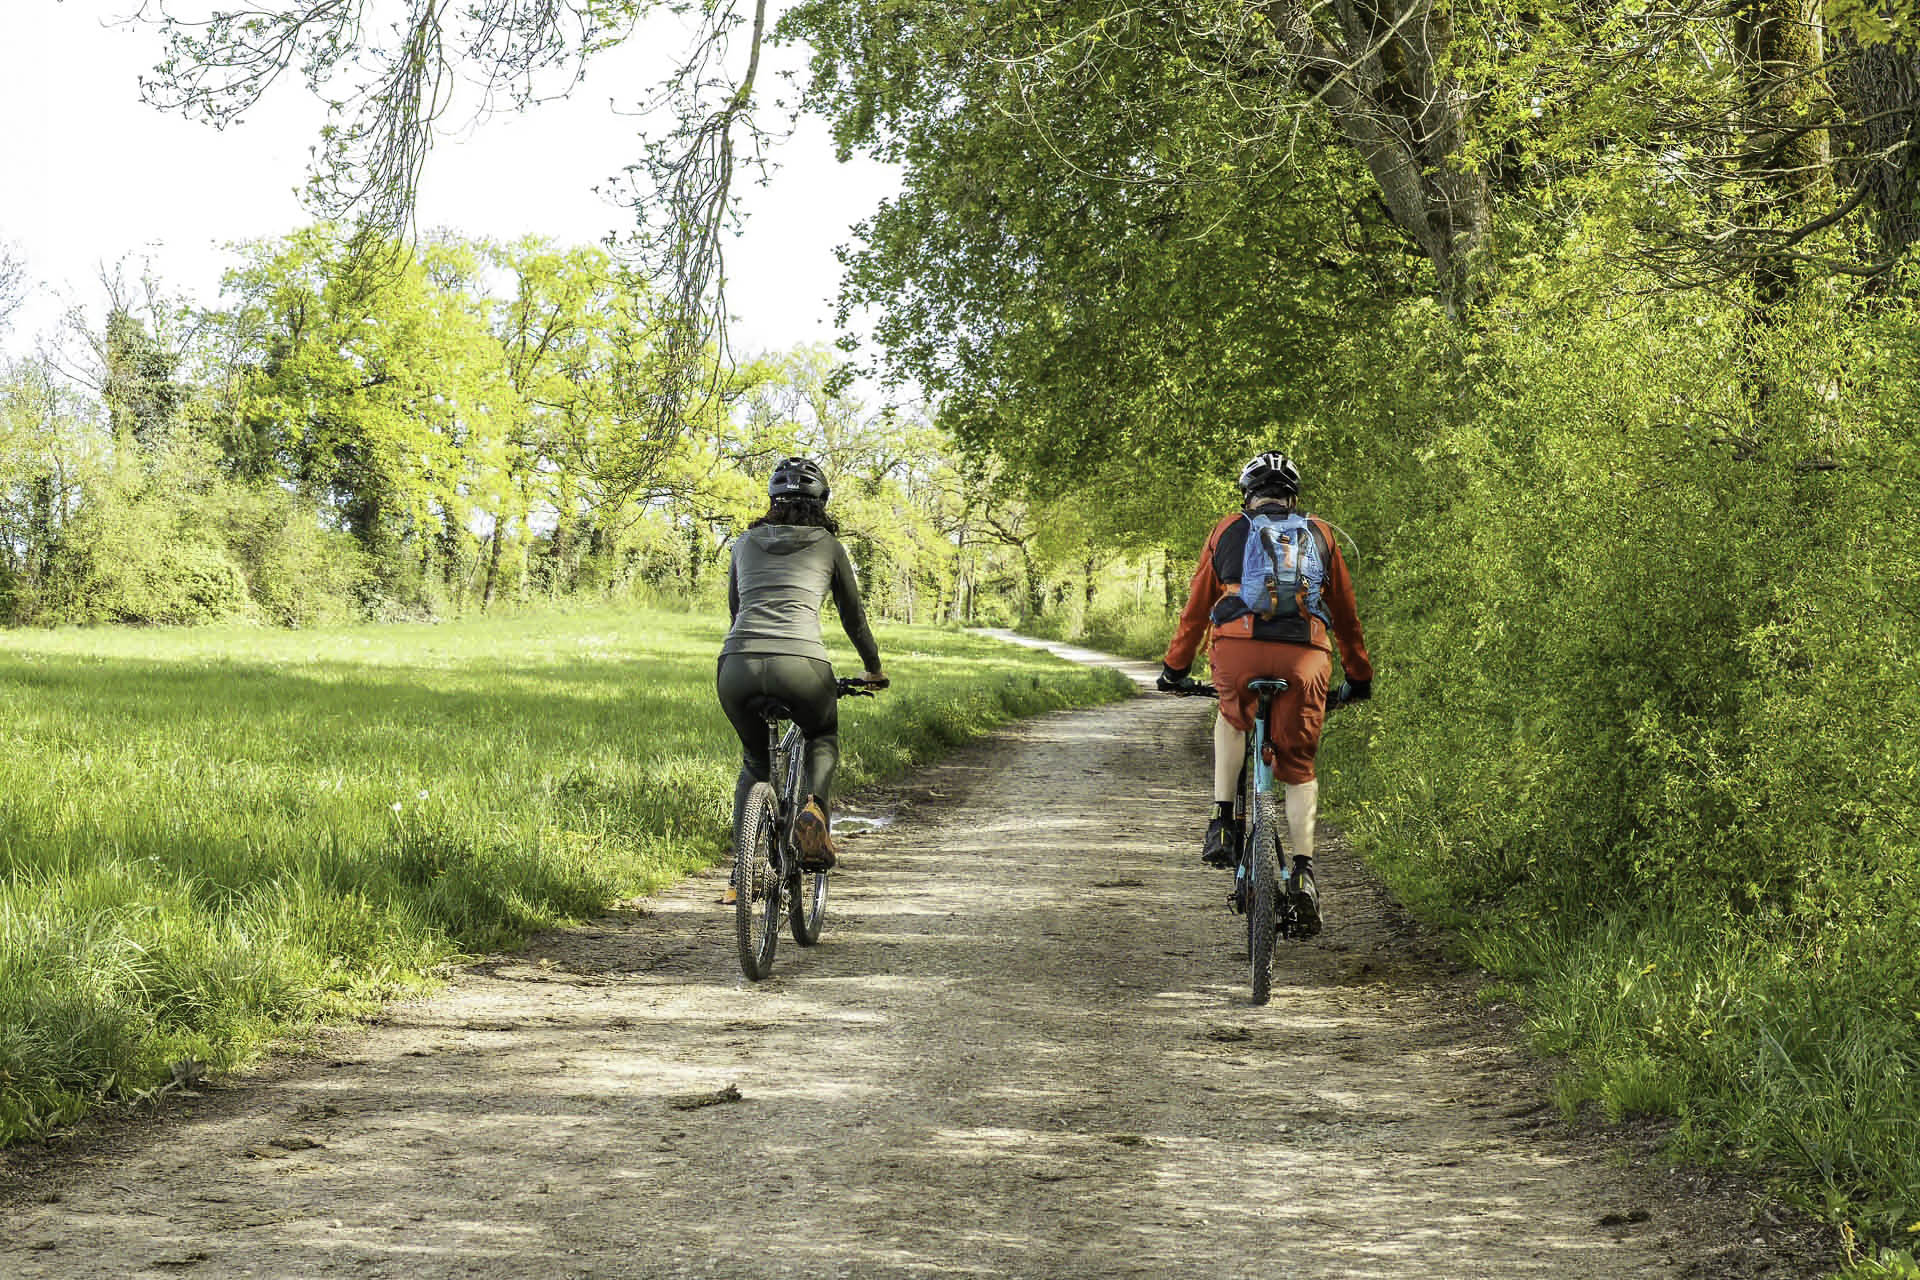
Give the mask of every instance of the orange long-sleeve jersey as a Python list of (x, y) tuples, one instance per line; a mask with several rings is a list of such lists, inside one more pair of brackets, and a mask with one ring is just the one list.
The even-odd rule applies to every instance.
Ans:
[[(1221, 637), (1254, 638), (1255, 617), (1249, 613), (1218, 626), (1211, 623), (1212, 610), (1220, 601), (1239, 590), (1239, 580), (1225, 581), (1215, 563), (1221, 538), (1245, 517), (1237, 511), (1219, 521), (1208, 538), (1190, 583), (1189, 595), (1164, 661), (1171, 671), (1188, 671), (1205, 640)], [(1320, 545), (1327, 550), (1322, 596), (1347, 679), (1370, 682), (1374, 673), (1358, 616), (1352, 579), (1330, 525), (1316, 516), (1307, 517), (1318, 533)], [(1331, 653), (1327, 623), (1314, 616), (1309, 622), (1309, 644)], [(1240, 557), (1231, 557), (1237, 567)]]

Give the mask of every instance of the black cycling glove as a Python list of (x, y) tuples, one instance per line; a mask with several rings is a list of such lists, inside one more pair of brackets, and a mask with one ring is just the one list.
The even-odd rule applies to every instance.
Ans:
[(1371, 680), (1363, 681), (1343, 681), (1341, 685), (1329, 690), (1328, 701), (1329, 710), (1349, 703), (1367, 700), (1371, 692)]
[(1190, 667), (1177, 670), (1164, 664), (1156, 683), (1158, 691), (1169, 693), (1184, 692)]

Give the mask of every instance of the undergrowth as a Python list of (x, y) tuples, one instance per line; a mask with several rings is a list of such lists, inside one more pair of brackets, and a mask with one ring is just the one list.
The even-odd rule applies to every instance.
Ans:
[[(1915, 327), (1910, 316), (1870, 326), (1808, 294), (1791, 324), (1757, 334), (1740, 329), (1740, 312), (1668, 300), (1623, 311), (1575, 297), (1555, 325), (1469, 335), (1410, 324), (1387, 384), (1370, 377), (1384, 357), (1368, 352), (1313, 456), (1330, 459), (1327, 505), (1369, 550), (1354, 568), (1378, 673), (1373, 701), (1328, 735), (1323, 796), (1364, 853), (1421, 915), (1456, 929), (1475, 960), (1524, 994), (1538, 1047), (1561, 1059), (1564, 1106), (1670, 1117), (1683, 1155), (1741, 1164), (1858, 1241), (1859, 1276), (1896, 1275), (1920, 1231), (1920, 620), (1911, 603), (1920, 564)], [(1740, 372), (1769, 380), (1765, 414), (1757, 418)], [(1738, 448), (1713, 423), (1743, 423)]]

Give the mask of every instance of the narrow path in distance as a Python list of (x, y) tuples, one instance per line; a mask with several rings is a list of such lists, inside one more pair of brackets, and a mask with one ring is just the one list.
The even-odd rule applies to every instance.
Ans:
[(460, 1277), (816, 1276), (1545, 1277), (1784, 1277), (1816, 1274), (1790, 1238), (1757, 1225), (1744, 1194), (1705, 1178), (1673, 1174), (1560, 1126), (1504, 1022), (1475, 1008), (1465, 985), (1336, 840), (1321, 859), (1328, 932), (1282, 949), (1271, 1006), (1246, 1004), (1243, 930), (1223, 906), (1227, 879), (1196, 861), (1206, 806), (1208, 709), (1197, 701), (1143, 697), (1118, 706), (1050, 715), (1019, 725), (919, 776), (897, 824), (850, 842), (820, 947), (782, 946), (769, 982), (740, 978), (719, 872), (465, 972), (438, 998), (394, 1007), (377, 1026), (335, 1036), (334, 1049), (181, 1102), (153, 1122), (105, 1127), (0, 1200), (0, 1275), (22, 1279), (143, 1276)]

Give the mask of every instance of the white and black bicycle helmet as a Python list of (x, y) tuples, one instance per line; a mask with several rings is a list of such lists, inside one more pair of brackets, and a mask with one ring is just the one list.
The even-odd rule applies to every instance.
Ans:
[(1295, 463), (1285, 455), (1277, 451), (1268, 451), (1255, 456), (1245, 465), (1238, 479), (1238, 485), (1243, 494), (1250, 497), (1255, 495), (1293, 497), (1299, 495), (1301, 484), (1300, 473)]
[(829, 497), (830, 488), (824, 472), (813, 460), (802, 457), (789, 457), (777, 463), (769, 482), (768, 491), (770, 499), (797, 498), (825, 503)]

